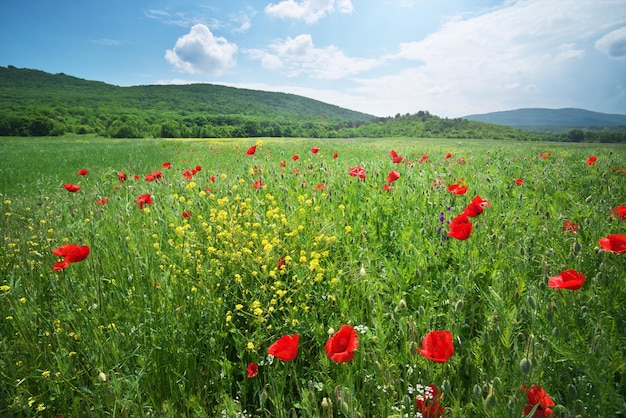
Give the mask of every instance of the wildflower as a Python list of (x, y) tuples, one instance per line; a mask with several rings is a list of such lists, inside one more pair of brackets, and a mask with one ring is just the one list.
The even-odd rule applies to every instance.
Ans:
[(182, 211), (182, 217), (186, 219), (191, 217), (192, 216), (192, 212), (190, 211)]
[(524, 180), (522, 179), (516, 179), (515, 182), (516, 185), (521, 186), (524, 182)]
[(74, 193), (80, 190), (80, 186), (79, 185), (71, 184), (63, 184), (64, 188), (68, 191)]
[(434, 384), (430, 384), (424, 388), (424, 393), (416, 395), (416, 405), (419, 409), (423, 418), (438, 418), (443, 416), (445, 412), (444, 406), (440, 404), (440, 402), (443, 396), (443, 392), (439, 393), (439, 389)]
[(338, 153), (334, 153), (333, 155), (333, 159), (339, 158), (338, 157)]
[(1, 287), (0, 285), (0, 291), (4, 292), (8, 292), (10, 290), (10, 286), (6, 285), (2, 285)]
[(616, 216), (620, 218), (622, 220), (626, 220), (626, 206), (618, 206), (611, 209), (611, 216)]
[(465, 209), (463, 213), (469, 217), (475, 217), (484, 212), (484, 208), (491, 205), (487, 200), (477, 195), (472, 200)]
[(260, 189), (263, 185), (263, 181), (261, 180), (257, 180), (250, 186), (255, 189)]
[(449, 152), (445, 154), (444, 158), (447, 159), (451, 158), (452, 157), (452, 153)]
[(354, 352), (358, 347), (359, 343), (357, 334), (355, 330), (352, 326), (343, 324), (340, 329), (340, 330), (329, 338), (324, 348), (328, 358), (336, 362), (348, 362), (354, 358)]
[(437, 363), (443, 363), (448, 361), (450, 357), (454, 354), (454, 350), (451, 332), (446, 330), (436, 330), (428, 333), (422, 340), (422, 347), (417, 350), (425, 357)]
[(357, 176), (361, 179), (365, 179), (366, 177), (365, 171), (362, 167), (358, 166), (353, 166), (355, 167), (350, 167), (350, 170), (349, 175), (353, 177), (357, 177)]
[(149, 194), (141, 194), (136, 200), (137, 203), (140, 210), (143, 209), (145, 204), (149, 204), (148, 205), (152, 204), (152, 196)]
[(122, 172), (119, 172), (117, 173), (118, 181), (121, 183), (126, 181), (127, 180), (127, 176), (126, 174)]
[(282, 337), (272, 344), (268, 349), (268, 354), (278, 358), (284, 361), (291, 361), (295, 359), (298, 352), (299, 334), (295, 334), (291, 335), (286, 335)]
[(522, 390), (526, 391), (527, 397), (527, 404), (523, 410), (523, 415), (528, 415), (538, 404), (538, 406), (532, 418), (540, 418), (549, 417), (553, 412), (550, 407), (555, 405), (553, 401), (543, 388), (534, 384), (532, 384), (531, 388), (527, 390), (526, 386), (522, 386)]
[(317, 154), (320, 150), (320, 148), (316, 146), (313, 146), (311, 150), (312, 155), (313, 154)]
[(105, 382), (107, 381), (107, 377), (105, 373), (104, 372), (99, 372), (98, 377), (98, 378), (101, 382)]
[(389, 185), (400, 178), (400, 173), (397, 171), (391, 171), (388, 173), (387, 180), (387, 185)]
[(603, 250), (608, 251), (606, 252), (625, 253), (626, 251), (626, 235), (615, 234), (611, 234), (606, 237), (599, 239), (598, 241)]
[(165, 162), (162, 164), (162, 168), (169, 169), (171, 169), (171, 162)]
[[(458, 182), (447, 186), (447, 189), (451, 192), (456, 195), (461, 195), (466, 193), (468, 188), (466, 185), (462, 185), (460, 184), (462, 183)], [(465, 179), (461, 179), (462, 182)]]
[(456, 239), (460, 240), (464, 240), (468, 239), (471, 234), (473, 224), (468, 220), (468, 216), (464, 213), (462, 213), (452, 219), (449, 225), (450, 229), (448, 232), (448, 235)]
[(300, 158), (299, 157), (298, 155), (294, 155), (292, 158), (293, 161), (296, 161)]
[(254, 145), (250, 147), (246, 152), (247, 155), (254, 155), (256, 151), (257, 147), (258, 146)]
[(592, 166), (597, 160), (597, 157), (594, 155), (591, 156), (587, 158), (586, 163), (588, 166)]
[(563, 221), (563, 232), (572, 233), (574, 233), (578, 231), (579, 230), (579, 226), (574, 222), (568, 220), (564, 220), (566, 221)]
[(106, 205), (104, 204), (108, 203), (109, 199), (105, 197), (97, 201), (96, 202), (97, 205)]
[(80, 176), (84, 176), (88, 174), (88, 170), (84, 169), (82, 169), (78, 171), (78, 175)]
[(250, 342), (248, 342), (247, 345), (247, 349), (250, 350), (254, 350), (254, 343)]
[(555, 288), (560, 288), (572, 290), (577, 290), (581, 288), (586, 278), (586, 276), (574, 270), (570, 270), (564, 271), (558, 276), (551, 277), (548, 282), (548, 286)]
[(429, 156), (425, 154), (423, 155), (422, 156), (418, 162), (420, 163), (429, 162), (430, 162)]
[(253, 378), (257, 376), (258, 374), (258, 364), (254, 362), (250, 362), (252, 363), (249, 363), (246, 370), (247, 370), (247, 377), (249, 378)]
[(80, 262), (87, 258), (90, 252), (90, 248), (87, 246), (81, 246), (73, 244), (66, 244), (58, 248), (52, 250), (53, 254), (60, 257), (64, 257), (63, 261), (55, 263), (53, 269), (58, 271), (69, 267), (70, 263)]

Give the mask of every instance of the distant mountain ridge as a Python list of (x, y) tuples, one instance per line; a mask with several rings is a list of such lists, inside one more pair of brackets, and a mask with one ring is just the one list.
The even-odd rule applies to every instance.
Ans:
[(578, 127), (619, 126), (626, 125), (626, 115), (616, 114), (609, 114), (574, 108), (551, 109), (545, 108), (521, 108), (513, 110), (493, 112), (482, 114), (476, 114), (464, 116), (463, 119), (521, 128), (529, 128), (535, 126), (555, 126)]

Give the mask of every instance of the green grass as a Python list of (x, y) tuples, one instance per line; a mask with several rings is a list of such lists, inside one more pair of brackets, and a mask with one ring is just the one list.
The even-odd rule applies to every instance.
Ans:
[[(527, 399), (520, 386), (542, 385), (554, 401), (556, 417), (625, 416), (626, 405), (626, 255), (599, 251), (597, 240), (611, 233), (626, 234), (626, 223), (610, 215), (611, 208), (626, 204), (625, 172), (626, 147), (571, 144), (402, 139), (356, 140), (265, 139), (253, 157), (244, 153), (257, 140), (113, 140), (79, 136), (60, 138), (0, 138), (0, 416), (281, 416), (369, 417), (416, 416), (415, 388), (433, 383), (445, 392), (442, 402), (449, 417), (519, 417)], [(323, 351), (330, 332), (344, 324), (357, 326), (360, 345), (350, 363), (333, 363)], [(492, 203), (474, 222), (472, 235), (465, 242), (446, 238), (446, 224), (478, 194)], [(433, 363), (415, 352), (425, 334), (439, 328), (453, 333), (455, 354), (444, 364)], [(89, 258), (55, 273), (52, 249), (68, 243), (91, 246)], [(299, 355), (292, 363), (268, 358), (266, 349), (282, 335), (300, 333)], [(572, 268), (588, 276), (580, 291), (557, 290), (547, 286), (548, 278)], [(468, 194), (455, 196), (444, 187), (465, 178)], [(147, 192), (154, 197), (153, 204), (140, 211), (134, 199)], [(390, 169), (401, 174), (389, 193), (382, 190)], [(388, 153), (392, 148), (414, 165), (392, 163)], [(348, 176), (351, 165), (365, 168), (366, 180)], [(581, 229), (573, 234), (563, 232), (563, 220), (575, 221)], [(259, 364), (259, 375), (247, 379), (246, 366), (253, 361)], [(162, 181), (144, 182), (144, 175), (162, 169)], [(203, 168), (188, 182), (181, 173), (198, 165)], [(68, 194), (63, 183), (80, 184), (81, 191)], [(591, 154), (599, 158), (593, 167), (584, 163)], [(129, 176), (125, 183), (117, 181), (120, 170)], [(287, 259), (283, 271), (276, 267), (280, 257)], [(104, 207), (94, 203), (105, 196), (110, 200)], [(520, 364), (526, 358), (532, 366), (523, 371)], [(172, 170), (160, 168), (165, 161), (172, 162)], [(319, 154), (310, 154), (312, 145), (320, 146)], [(90, 172), (82, 178), (76, 172), (83, 168)], [(259, 189), (250, 186), (260, 179), (264, 185)], [(431, 162), (417, 163), (425, 153)], [(545, 161), (538, 154), (552, 152)], [(186, 220), (181, 211), (193, 212)]]

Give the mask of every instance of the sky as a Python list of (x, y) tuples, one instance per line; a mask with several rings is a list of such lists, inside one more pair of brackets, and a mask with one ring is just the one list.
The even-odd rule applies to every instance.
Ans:
[(531, 107), (560, 108), (571, 107), (626, 115), (626, 0), (216, 0), (118, 0), (96, 1), (74, 0), (0, 0), (0, 65), (35, 69), (123, 86), (158, 84), (207, 83), (296, 94), (380, 117), (427, 111), (437, 116), (453, 118), (474, 114)]

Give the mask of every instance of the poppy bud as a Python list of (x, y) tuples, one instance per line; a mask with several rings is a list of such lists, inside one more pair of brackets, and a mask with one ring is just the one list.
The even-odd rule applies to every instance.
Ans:
[(578, 255), (581, 250), (582, 246), (581, 246), (580, 242), (577, 241), (573, 243), (572, 247), (572, 251), (574, 255)]
[(359, 274), (362, 278), (363, 277), (366, 275), (366, 271), (364, 267), (365, 266), (361, 266), (360, 271), (359, 269)]
[(529, 305), (532, 310), (536, 310), (536, 302), (534, 297), (530, 296), (529, 296), (527, 300)]
[(420, 316), (424, 316), (425, 314), (425, 310), (423, 306), (420, 306), (418, 309), (418, 315)]
[(331, 404), (331, 400), (326, 397), (325, 396), (322, 400), (321, 405), (322, 409), (326, 409), (330, 408)]
[(451, 385), (449, 381), (447, 379), (443, 381), (441, 388), (444, 393), (446, 392), (450, 392), (451, 390)]
[(349, 406), (346, 402), (342, 401), (340, 403), (340, 409), (345, 416), (351, 416), (353, 415), (353, 411), (351, 411)]
[(526, 375), (528, 375), (530, 372), (532, 367), (532, 363), (529, 359), (525, 358), (521, 360), (519, 365), (522, 372)]
[(497, 245), (498, 250), (502, 250), (503, 246), (504, 248), (504, 243), (501, 241), (499, 241)]
[(559, 328), (555, 327), (553, 328), (551, 334), (552, 332), (553, 337), (558, 338), (560, 334)]
[(604, 262), (601, 262), (598, 268), (599, 271), (602, 272), (604, 271), (605, 267), (605, 266)]
[(397, 311), (406, 309), (406, 303), (404, 299), (401, 299), (398, 304), (396, 310)]
[(462, 311), (464, 307), (464, 303), (463, 300), (458, 300), (455, 305), (455, 311), (458, 312)]
[(588, 203), (592, 200), (592, 196), (590, 194), (585, 200), (586, 203)]
[(479, 384), (475, 384), (473, 388), (473, 392), (474, 396), (478, 397), (482, 397), (482, 389)]
[(575, 399), (579, 398), (578, 397), (577, 390), (575, 386), (571, 384), (570, 383), (567, 387), (567, 391), (570, 398)]
[(264, 388), (259, 395), (259, 400), (262, 407), (268, 399), (268, 395), (265, 389), (266, 388)]

